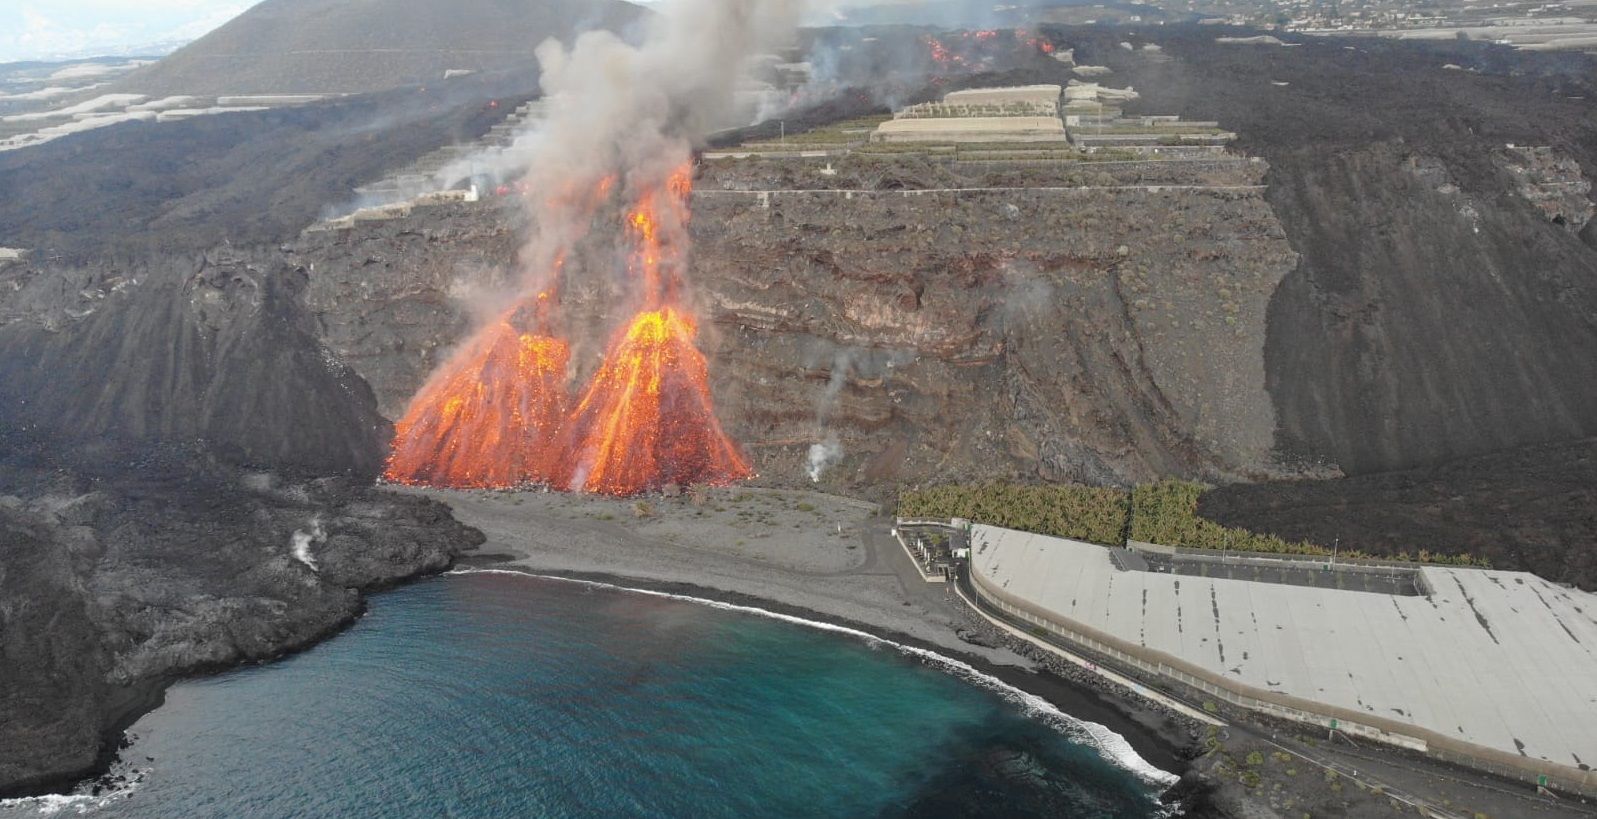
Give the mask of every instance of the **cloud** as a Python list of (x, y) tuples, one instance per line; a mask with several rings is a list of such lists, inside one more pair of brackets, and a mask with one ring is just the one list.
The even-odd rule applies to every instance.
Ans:
[(0, 4), (0, 62), (41, 59), (68, 59), (93, 56), (127, 54), (142, 47), (188, 41), (205, 34), (245, 10), (251, 4), (235, 0), (95, 0), (58, 0), (48, 3)]

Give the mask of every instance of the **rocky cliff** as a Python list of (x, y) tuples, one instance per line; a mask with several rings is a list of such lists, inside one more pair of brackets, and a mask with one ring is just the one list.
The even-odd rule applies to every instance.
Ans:
[[(1240, 135), (1239, 147), (1270, 162), (1267, 197), (1300, 261), (1272, 296), (1265, 358), (1283, 454), (1336, 464), (1349, 474), (1411, 469), (1530, 444), (1597, 434), (1597, 253), (1580, 235), (1590, 217), (1590, 181), (1597, 173), (1597, 134), (1586, 98), (1596, 74), (1590, 59), (1506, 54), (1503, 47), (1304, 38), (1292, 48), (1216, 44), (1213, 30), (1174, 29), (1160, 35), (1160, 59), (1126, 52), (1108, 35), (1077, 31), (1078, 58), (1111, 66), (1114, 81), (1136, 84), (1147, 108), (1215, 120)], [(1478, 71), (1443, 70), (1444, 63), (1463, 64)]]
[[(701, 313), (713, 323), (704, 336), (721, 416), (754, 457), (763, 481), (808, 482), (810, 446), (830, 443), (837, 457), (828, 485), (854, 490), (904, 480), (1023, 477), (1122, 483), (1170, 473), (1228, 479), (1279, 473), (1262, 353), (1268, 300), (1297, 260), (1262, 195), (1263, 163), (1225, 161), (1200, 185), (1162, 185), (1119, 178), (1108, 164), (1090, 179), (993, 186), (994, 179), (946, 173), (937, 179), (958, 189), (885, 190), (867, 162), (773, 181), (774, 167), (707, 166), (694, 196), (692, 280)], [(384, 413), (392, 417), (469, 324), (467, 292), (515, 272), (515, 210), (466, 206), (419, 211), (404, 219), (307, 234), (290, 253), (295, 266), (311, 271), (308, 298), (326, 346), (374, 387)], [(625, 294), (575, 265), (561, 296), (579, 334), (577, 369), (591, 369), (605, 334), (624, 318)], [(775, 182), (811, 189), (750, 189)]]
[(6, 548), (0, 574), (0, 794), (60, 786), (95, 769), (113, 749), (116, 731), (159, 700), (164, 685), (183, 675), (274, 657), (308, 646), (353, 620), (363, 607), (360, 592), (446, 567), (459, 552), (481, 542), (481, 535), (453, 521), (441, 503), (381, 492), (341, 478), (294, 482), (266, 473), (247, 473), (213, 464), (196, 468), (193, 455), (178, 450), (127, 452), (117, 460), (65, 463), (43, 447), (7, 439), (9, 458), (0, 472), (0, 540)]
[(94, 266), (13, 264), (0, 272), (0, 578), (0, 793), (58, 786), (103, 762), (121, 725), (157, 701), (165, 684), (182, 675), (267, 658), (308, 645), (350, 621), (361, 609), (360, 591), (442, 568), (481, 536), (457, 523), (436, 503), (388, 495), (369, 488), (390, 434), (367, 385), (322, 348), (301, 298), (307, 275), (272, 252), (250, 254), (221, 250), (197, 256), (158, 257)]

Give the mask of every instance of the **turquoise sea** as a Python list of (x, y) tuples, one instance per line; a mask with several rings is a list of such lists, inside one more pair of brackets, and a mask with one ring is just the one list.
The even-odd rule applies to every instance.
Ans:
[(137, 782), (123, 791), (0, 803), (0, 816), (50, 814), (119, 817), (441, 816), (456, 817), (893, 817), (994, 816), (1140, 817), (1164, 815), (1156, 798), (1170, 777), (1142, 762), (1116, 734), (1070, 717), (958, 662), (842, 630), (817, 628), (728, 607), (592, 584), (499, 573), (465, 573), (432, 579), (375, 596), (367, 615), (344, 634), (285, 661), (177, 684), (162, 706), (138, 721), (118, 769)]

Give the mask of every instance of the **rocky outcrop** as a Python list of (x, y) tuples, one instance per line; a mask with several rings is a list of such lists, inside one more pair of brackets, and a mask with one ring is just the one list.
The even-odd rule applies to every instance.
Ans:
[(368, 482), (382, 464), (390, 430), (365, 383), (321, 346), (301, 297), (308, 275), (273, 252), (237, 253), (225, 249), (194, 257), (164, 257), (96, 266), (9, 264), (0, 272), (0, 497), (0, 793), (55, 787), (96, 768), (123, 722), (159, 701), (163, 686), (181, 675), (269, 658), (309, 645), (351, 621), (362, 607), (360, 591), (446, 567), (458, 552), (482, 540), (435, 502), (377, 492)]
[(515, 273), (514, 257), (522, 239), (520, 209), (484, 204), (477, 208), (461, 205), (419, 208), (403, 218), (359, 223), (349, 229), (307, 232), (288, 250), (290, 263), (307, 271), (306, 307), (314, 316), (316, 334), (325, 346), (362, 376), (374, 391), (379, 411), (388, 418), (399, 418), (417, 387), (470, 328), (473, 293), (503, 283)]
[(107, 476), (13, 466), (0, 475), (0, 536), (7, 545), (0, 578), (0, 794), (60, 785), (92, 770), (107, 754), (121, 725), (158, 701), (160, 689), (178, 676), (273, 657), (307, 646), (351, 621), (362, 609), (361, 591), (446, 567), (459, 552), (481, 542), (481, 535), (453, 521), (445, 507), (430, 500), (381, 492), (337, 478), (292, 484), (267, 473), (241, 473), (156, 464)]
[(1578, 234), (1592, 219), (1594, 206), (1590, 196), (1593, 187), (1577, 161), (1547, 146), (1524, 146), (1508, 145), (1497, 158), (1500, 164), (1511, 176), (1518, 192), (1550, 221)]

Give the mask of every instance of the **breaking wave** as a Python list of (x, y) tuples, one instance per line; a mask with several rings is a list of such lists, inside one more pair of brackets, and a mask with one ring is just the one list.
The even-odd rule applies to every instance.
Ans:
[(35, 815), (43, 816), (70, 815), (85, 815), (99, 810), (131, 796), (142, 780), (142, 774), (135, 774), (125, 783), (113, 789), (104, 789), (99, 793), (46, 794), (41, 796), (0, 799), (0, 815), (8, 816)]
[(1072, 740), (1092, 748), (1107, 760), (1152, 785), (1167, 789), (1178, 781), (1180, 777), (1145, 761), (1123, 736), (1100, 724), (1071, 716), (1041, 697), (1022, 690), (959, 660), (925, 649), (896, 642), (854, 628), (753, 607), (693, 596), (623, 586), (610, 583), (509, 569), (461, 568), (446, 573), (451, 575), (504, 574), (558, 581), (689, 602), (717, 609), (750, 614), (814, 629), (846, 635), (860, 640), (873, 647), (889, 647), (969, 683), (991, 691), (1020, 708), (1027, 716), (1041, 721)]

